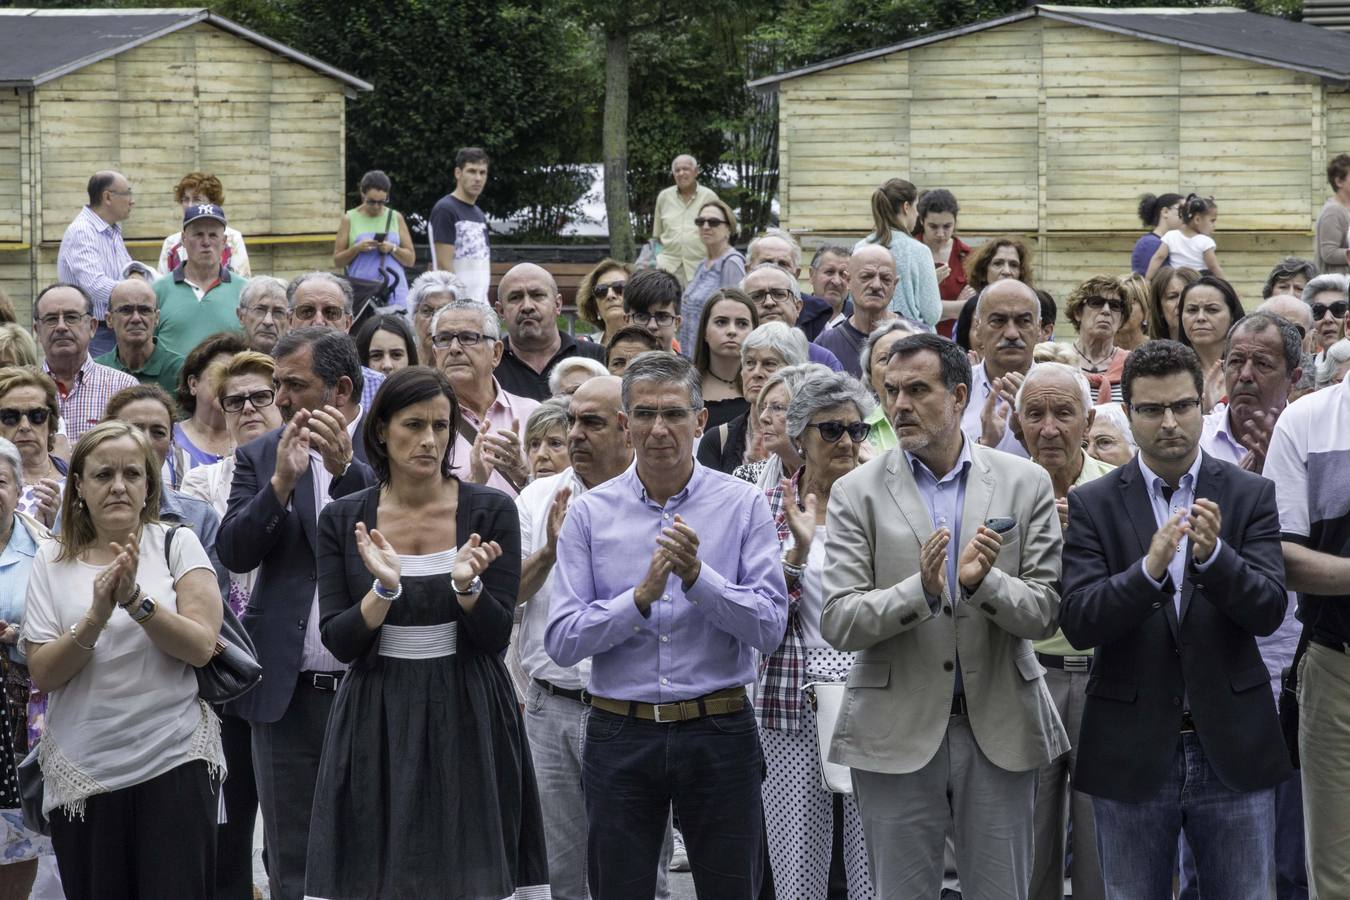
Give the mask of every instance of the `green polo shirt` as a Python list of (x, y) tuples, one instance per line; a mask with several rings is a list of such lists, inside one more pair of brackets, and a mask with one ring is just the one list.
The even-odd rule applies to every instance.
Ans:
[(216, 281), (206, 287), (201, 299), (185, 278), (185, 265), (181, 265), (172, 272), (153, 283), (159, 311), (159, 323), (155, 334), (157, 345), (185, 358), (204, 338), (222, 331), (243, 332), (236, 312), (246, 279), (222, 267)]
[(172, 398), (176, 390), (180, 372), (184, 363), (184, 357), (165, 348), (162, 342), (157, 341), (151, 356), (140, 370), (132, 371), (121, 361), (116, 348), (96, 358), (95, 362), (134, 376), (142, 384), (158, 383)]

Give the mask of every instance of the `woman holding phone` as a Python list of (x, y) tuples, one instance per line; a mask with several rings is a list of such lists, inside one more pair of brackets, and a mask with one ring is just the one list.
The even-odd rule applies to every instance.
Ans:
[(394, 288), (386, 305), (401, 310), (405, 307), (408, 285), (404, 267), (413, 265), (415, 261), (414, 245), (404, 217), (387, 204), (392, 186), (389, 176), (379, 170), (372, 170), (364, 174), (359, 185), (362, 203), (344, 213), (335, 236), (334, 264), (345, 270), (348, 277), (372, 281), (383, 281), (388, 273), (395, 278)]

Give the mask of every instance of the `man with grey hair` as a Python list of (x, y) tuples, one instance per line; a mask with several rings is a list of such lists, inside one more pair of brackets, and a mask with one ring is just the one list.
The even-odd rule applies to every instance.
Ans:
[(861, 378), (860, 353), (867, 338), (878, 325), (897, 316), (888, 306), (897, 278), (894, 258), (887, 248), (871, 244), (860, 246), (849, 258), (849, 281), (850, 293), (855, 305), (851, 316), (837, 326), (821, 333), (814, 343), (831, 351), (851, 375)]
[[(774, 262), (764, 262), (753, 266), (738, 286), (750, 297), (755, 306), (761, 325), (773, 321), (780, 321), (791, 327), (795, 327), (802, 308), (802, 299), (796, 277)], [(808, 361), (828, 366), (832, 371), (843, 371), (844, 367), (836, 355), (827, 348), (808, 342)]]
[(972, 368), (972, 385), (970, 399), (962, 420), (962, 430), (972, 441), (1026, 458), (1027, 452), (1017, 438), (1014, 405), (1015, 394), (1033, 363), (1033, 350), (1041, 336), (1040, 317), (1041, 309), (1040, 300), (1032, 289), (1016, 279), (1003, 279), (987, 286), (978, 297), (971, 332), (971, 340), (984, 348), (983, 360)]
[(549, 375), (561, 360), (573, 357), (585, 357), (603, 365), (605, 348), (600, 343), (579, 341), (558, 329), (557, 320), (562, 310), (562, 296), (552, 275), (541, 266), (531, 263), (521, 263), (509, 270), (498, 285), (496, 309), (505, 323), (508, 334), (503, 340), (501, 358), (494, 373), (500, 384), (512, 394), (540, 401), (550, 398)]
[[(1090, 386), (1080, 369), (1049, 361), (1029, 370), (1015, 395), (1015, 406), (1030, 459), (1049, 473), (1061, 527), (1067, 528), (1069, 490), (1100, 477), (1115, 468), (1088, 456), (1083, 449), (1094, 415)], [(1039, 771), (1034, 821), (1034, 849), (1030, 898), (1063, 897), (1066, 839), (1072, 822), (1072, 894), (1075, 900), (1099, 900), (1105, 895), (1097, 855), (1091, 798), (1072, 788), (1077, 748), (1072, 748)], [(1045, 681), (1064, 726), (1072, 738), (1079, 732), (1091, 662), (1091, 651), (1078, 651), (1058, 629), (1052, 637), (1033, 643), (1037, 657), (1046, 670)]]
[(683, 287), (693, 276), (698, 265), (707, 255), (694, 222), (699, 210), (709, 202), (718, 199), (716, 192), (697, 182), (698, 165), (694, 157), (684, 153), (673, 160), (671, 170), (674, 184), (658, 193), (654, 210), (651, 237), (657, 267), (676, 276)]
[(270, 355), (278, 340), (290, 330), (290, 323), (286, 282), (272, 276), (257, 276), (249, 279), (241, 293), (239, 305), (236, 312), (244, 332), (249, 349)]
[[(344, 278), (325, 271), (314, 271), (295, 277), (287, 287), (288, 323), (291, 328), (315, 327), (332, 329), (347, 334), (352, 324), (354, 296), (350, 283)], [(363, 385), (360, 397), (361, 407), (369, 409), (385, 375), (362, 365)]]
[(411, 325), (418, 341), (419, 360), (429, 361), (434, 359), (434, 351), (430, 342), (431, 327), (434, 316), (443, 306), (457, 299), (469, 299), (467, 288), (453, 272), (442, 270), (429, 270), (414, 280), (410, 287), (407, 302)]
[(433, 363), (447, 376), (456, 394), (461, 415), (452, 453), (453, 471), (463, 479), (497, 488), (514, 498), (529, 481), (529, 471), (522, 440), (523, 426), (539, 402), (507, 392), (493, 373), (501, 359), (503, 348), (497, 315), (487, 304), (472, 300), (454, 300), (440, 309), (432, 322)]
[(590, 702), (582, 759), (592, 897), (607, 900), (652, 896), (667, 818), (673, 808), (687, 836), (687, 852), (702, 894), (712, 897), (756, 898), (763, 879), (762, 757), (754, 714), (744, 688), (756, 679), (756, 655), (773, 653), (785, 633), (788, 606), (776, 530), (763, 496), (750, 484), (699, 465), (693, 458), (693, 445), (706, 420), (698, 372), (690, 361), (669, 352), (648, 352), (630, 362), (621, 382), (622, 420), (637, 459), (622, 474), (571, 501), (557, 544), (557, 584), (543, 640), (548, 654), (559, 666), (573, 666), (591, 657)]
[(836, 326), (853, 313), (853, 304), (848, 295), (848, 262), (851, 252), (841, 245), (825, 244), (816, 250), (809, 267), (811, 293), (803, 295), (803, 309), (797, 325), (807, 334), (809, 340), (814, 341), (823, 331)]

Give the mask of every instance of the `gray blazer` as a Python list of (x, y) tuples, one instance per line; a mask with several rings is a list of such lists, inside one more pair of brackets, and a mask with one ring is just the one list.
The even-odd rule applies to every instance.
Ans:
[(918, 771), (934, 757), (947, 731), (955, 682), (954, 664), (958, 649), (972, 730), (982, 752), (996, 765), (1010, 772), (1037, 769), (1069, 750), (1069, 740), (1048, 692), (1031, 641), (1050, 637), (1057, 628), (1062, 539), (1049, 474), (1031, 462), (994, 450), (972, 445), (959, 538), (949, 546), (957, 555), (987, 518), (1008, 516), (1019, 524), (1006, 534), (994, 567), (974, 594), (954, 601), (953, 585), (948, 585), (936, 614), (929, 609), (919, 574), (919, 548), (933, 531), (930, 515), (901, 449), (894, 449), (840, 479), (833, 488), (828, 508), (822, 636), (838, 649), (859, 651), (847, 681), (846, 696), (833, 738), (830, 760), (867, 771), (901, 774)]

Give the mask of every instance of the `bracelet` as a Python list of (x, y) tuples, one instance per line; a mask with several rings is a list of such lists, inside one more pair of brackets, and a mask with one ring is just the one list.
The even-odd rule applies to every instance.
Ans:
[(787, 577), (797, 581), (801, 581), (805, 571), (805, 565), (796, 565), (787, 561), (787, 554), (785, 551), (781, 561), (783, 572)]
[[(98, 641), (97, 635), (91, 645), (85, 645), (79, 642), (76, 632), (79, 624), (78, 622), (71, 626), (69, 633), (76, 646), (83, 650), (93, 652), (96, 646)], [(93, 625), (86, 615), (83, 620)], [(99, 634), (101, 634), (102, 629), (99, 629)]]
[(403, 592), (403, 588), (401, 581), (394, 592), (388, 593), (382, 586), (377, 577), (373, 582), (372, 588), (372, 592), (377, 598), (391, 602), (400, 598)]
[(135, 605), (142, 595), (142, 592), (139, 584), (134, 584), (132, 592), (129, 599), (125, 602), (118, 603), (117, 605), (124, 610), (128, 610)]

